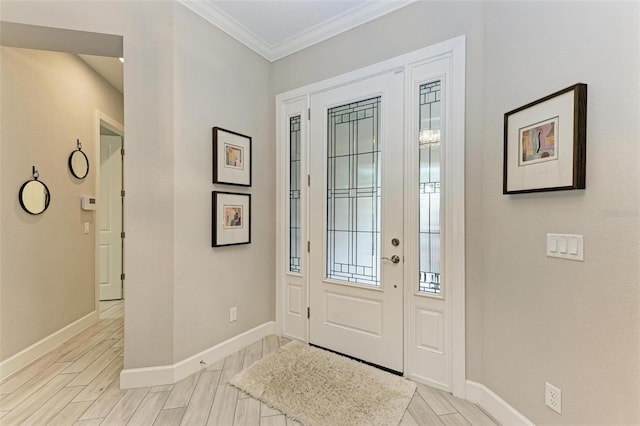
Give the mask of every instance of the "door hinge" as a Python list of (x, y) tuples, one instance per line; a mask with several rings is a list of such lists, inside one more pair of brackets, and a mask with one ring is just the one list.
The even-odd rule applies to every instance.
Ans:
[(120, 280), (125, 280), (125, 275), (123, 272), (120, 277), (122, 279)]
[(308, 120), (310, 120), (311, 116), (310, 108), (308, 108)]
[(310, 307), (308, 307), (307, 310), (307, 318), (310, 319)]
[(310, 183), (311, 179), (309, 174), (307, 177), (308, 177), (307, 181), (309, 182), (307, 182), (309, 187), (310, 187)]
[(124, 239), (125, 237), (125, 232), (121, 232), (121, 239)]
[(125, 197), (125, 191), (123, 190), (121, 190), (121, 197)]
[(124, 148), (121, 148), (121, 156), (124, 156), (125, 155), (125, 151)]
[(310, 250), (310, 241), (308, 241), (307, 244), (307, 251), (309, 254)]

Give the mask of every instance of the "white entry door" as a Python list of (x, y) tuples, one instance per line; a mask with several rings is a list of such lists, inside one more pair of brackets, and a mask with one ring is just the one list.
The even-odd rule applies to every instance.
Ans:
[(122, 138), (118, 136), (101, 135), (100, 148), (100, 195), (99, 204), (100, 230), (99, 259), (100, 263), (99, 286), (99, 300), (111, 300), (122, 299), (122, 237), (122, 156), (121, 152), (122, 146)]
[(310, 301), (309, 342), (399, 372), (403, 371), (403, 107), (403, 72), (392, 72), (312, 95), (310, 99), (309, 168), (310, 179), (309, 198), (310, 255), (309, 259)]

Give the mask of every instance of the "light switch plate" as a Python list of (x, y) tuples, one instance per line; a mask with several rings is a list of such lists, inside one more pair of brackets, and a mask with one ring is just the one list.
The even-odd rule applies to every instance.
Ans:
[(552, 257), (578, 261), (584, 261), (584, 252), (583, 235), (567, 234), (553, 234), (549, 233), (547, 236), (546, 253), (548, 257)]

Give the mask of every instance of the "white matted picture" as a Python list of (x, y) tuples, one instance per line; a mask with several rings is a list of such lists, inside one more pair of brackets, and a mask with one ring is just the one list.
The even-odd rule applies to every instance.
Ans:
[(579, 83), (504, 114), (504, 151), (503, 194), (509, 194), (576, 189), (584, 189), (586, 177), (586, 123), (587, 85)]
[(224, 167), (239, 170), (244, 170), (244, 160), (243, 162), (244, 154), (244, 148), (236, 145), (225, 143), (224, 146), (225, 158)]
[(212, 247), (217, 247), (250, 243), (251, 209), (251, 195), (247, 194), (212, 191)]
[(243, 218), (244, 214), (243, 210), (243, 206), (229, 205), (223, 205), (223, 211), (224, 219), (223, 217), (224, 225), (223, 225), (225, 229), (237, 229), (243, 227)]
[(213, 183), (243, 186), (251, 186), (251, 137), (217, 127), (213, 127)]
[(527, 126), (519, 130), (519, 141), (518, 145), (520, 149), (520, 166), (524, 166), (534, 164), (541, 162), (558, 160), (558, 145), (556, 135), (558, 131), (558, 116), (532, 125)]

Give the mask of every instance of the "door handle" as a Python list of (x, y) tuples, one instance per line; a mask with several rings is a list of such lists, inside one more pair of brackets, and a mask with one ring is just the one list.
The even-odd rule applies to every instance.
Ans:
[(382, 256), (381, 260), (386, 260), (391, 262), (394, 264), (398, 264), (400, 261), (400, 257), (397, 255), (392, 255), (391, 258), (383, 257)]

